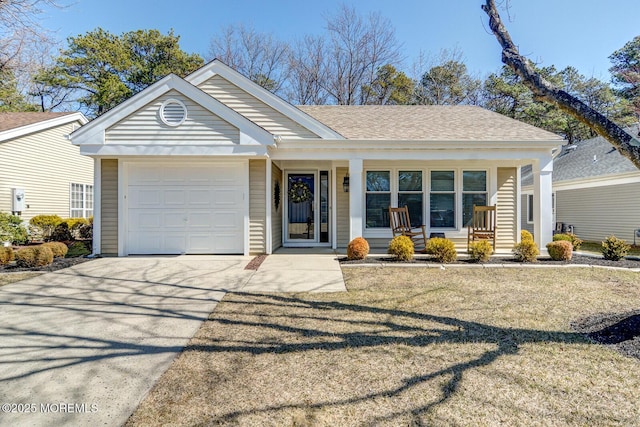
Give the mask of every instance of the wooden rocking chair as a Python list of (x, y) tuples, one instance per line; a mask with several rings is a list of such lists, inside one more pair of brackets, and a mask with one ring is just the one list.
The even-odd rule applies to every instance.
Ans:
[(489, 240), (492, 244), (493, 252), (495, 252), (496, 244), (496, 206), (478, 206), (474, 205), (473, 208), (472, 220), (468, 228), (468, 239), (467, 250), (469, 250), (470, 244), (472, 241), (481, 240)]
[(424, 224), (418, 227), (412, 227), (411, 224), (409, 215), (408, 206), (394, 208), (389, 206), (390, 226), (394, 237), (401, 235), (409, 237), (414, 244), (414, 250), (421, 248), (422, 253), (426, 248), (427, 239), (426, 234), (426, 228)]

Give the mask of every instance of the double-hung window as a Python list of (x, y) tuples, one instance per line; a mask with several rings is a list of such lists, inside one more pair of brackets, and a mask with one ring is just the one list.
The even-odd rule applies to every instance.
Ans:
[(380, 228), (389, 227), (388, 209), (391, 204), (391, 194), (390, 171), (366, 171), (366, 228)]
[(72, 183), (70, 190), (70, 217), (74, 218), (78, 218), (82, 217), (87, 218), (93, 216), (93, 185)]
[(463, 217), (463, 225), (467, 226), (471, 223), (473, 212), (473, 205), (482, 206), (487, 206), (487, 175), (486, 171), (463, 171), (462, 175), (463, 185), (462, 199)]
[(417, 227), (424, 223), (423, 220), (423, 214), (422, 171), (398, 171), (398, 199), (397, 206), (400, 207), (407, 206), (412, 227)]
[(430, 228), (455, 228), (456, 224), (456, 212), (455, 171), (431, 171), (430, 176)]

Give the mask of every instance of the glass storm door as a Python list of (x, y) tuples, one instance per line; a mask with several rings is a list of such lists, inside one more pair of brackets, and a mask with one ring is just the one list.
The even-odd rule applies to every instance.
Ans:
[(287, 241), (302, 242), (317, 242), (316, 230), (317, 232), (316, 222), (315, 191), (316, 177), (316, 173), (288, 173), (287, 196)]

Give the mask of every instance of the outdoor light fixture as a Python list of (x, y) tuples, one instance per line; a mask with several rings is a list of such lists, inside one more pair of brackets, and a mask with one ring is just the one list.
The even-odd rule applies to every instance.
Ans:
[(344, 192), (349, 192), (349, 177), (348, 175), (344, 177), (343, 182), (343, 188)]

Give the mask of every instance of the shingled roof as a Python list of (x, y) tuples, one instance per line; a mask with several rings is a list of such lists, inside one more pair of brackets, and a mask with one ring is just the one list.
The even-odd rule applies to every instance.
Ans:
[(443, 141), (539, 141), (562, 140), (558, 135), (476, 106), (298, 106), (299, 109), (328, 126), (348, 139), (371, 140), (410, 140)]
[(0, 132), (17, 128), (33, 124), (52, 119), (66, 115), (73, 114), (69, 112), (4, 112), (0, 114)]
[[(553, 182), (557, 182), (634, 172), (640, 172), (631, 161), (624, 157), (607, 141), (599, 136), (594, 138), (578, 142), (572, 145), (564, 146), (561, 152), (554, 160)], [(530, 166), (522, 168), (522, 186), (528, 186), (534, 184)], [(639, 138), (639, 130), (637, 125), (626, 128), (626, 132), (635, 137)]]

